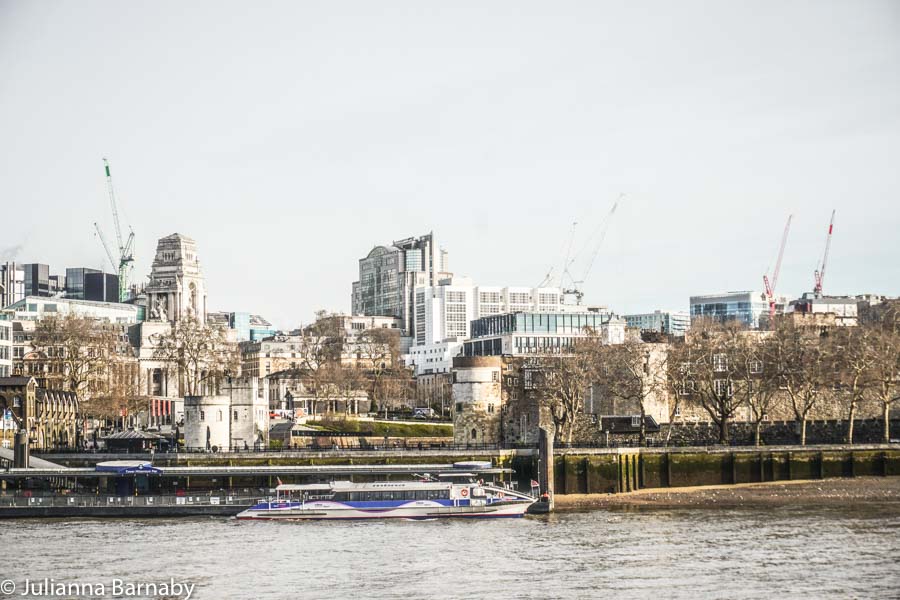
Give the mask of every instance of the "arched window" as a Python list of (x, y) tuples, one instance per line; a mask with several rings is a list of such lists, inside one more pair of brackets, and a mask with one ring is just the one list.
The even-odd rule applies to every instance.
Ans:
[(475, 428), (474, 427), (471, 431), (471, 435), (472, 439), (476, 439), (477, 437), (477, 429)]

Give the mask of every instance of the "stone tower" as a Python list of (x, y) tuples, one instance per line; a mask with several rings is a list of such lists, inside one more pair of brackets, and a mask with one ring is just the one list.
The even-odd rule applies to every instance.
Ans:
[(146, 289), (148, 300), (148, 320), (175, 323), (186, 316), (194, 315), (201, 323), (205, 323), (207, 311), (205, 281), (200, 267), (194, 239), (176, 233), (159, 239), (155, 258), (152, 265), (149, 284)]

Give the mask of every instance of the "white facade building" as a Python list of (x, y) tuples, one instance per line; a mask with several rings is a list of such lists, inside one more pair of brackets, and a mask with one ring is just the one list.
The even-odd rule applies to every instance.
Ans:
[(557, 312), (561, 310), (563, 295), (559, 288), (547, 287), (542, 288), (478, 286), (468, 277), (454, 277), (441, 280), (437, 286), (419, 286), (415, 291), (414, 337), (413, 344), (405, 358), (407, 364), (415, 367), (417, 376), (451, 372), (453, 358), (461, 354), (464, 341), (470, 338), (471, 322), (482, 317), (517, 312)]
[(9, 377), (12, 373), (12, 322), (4, 319), (4, 315), (0, 314), (0, 377)]
[(36, 321), (52, 316), (65, 316), (69, 314), (116, 323), (129, 325), (137, 323), (138, 317), (138, 307), (134, 305), (69, 299), (33, 296), (27, 296), (3, 310), (10, 320), (23, 321)]
[(21, 265), (14, 262), (8, 262), (0, 265), (0, 308), (3, 308), (20, 300), (25, 297), (25, 272)]

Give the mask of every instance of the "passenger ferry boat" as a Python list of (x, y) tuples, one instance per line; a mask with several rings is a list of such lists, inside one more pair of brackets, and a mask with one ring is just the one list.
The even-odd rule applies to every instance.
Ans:
[(346, 481), (315, 484), (282, 484), (276, 487), (276, 496), (260, 502), (237, 515), (241, 520), (311, 520), (392, 518), (415, 519), (430, 519), (454, 517), (521, 517), (536, 500), (531, 496), (505, 488), (473, 481), (457, 482), (458, 473), (422, 481), (357, 483)]

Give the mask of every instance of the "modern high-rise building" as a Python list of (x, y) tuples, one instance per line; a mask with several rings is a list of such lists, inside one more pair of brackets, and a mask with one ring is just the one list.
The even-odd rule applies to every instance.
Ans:
[[(769, 306), (764, 294), (758, 291), (737, 291), (724, 293), (696, 296), (690, 296), (690, 316), (692, 321), (703, 318), (710, 318), (721, 321), (737, 320), (752, 329), (758, 329), (760, 325), (760, 319), (765, 314), (764, 321), (768, 316)], [(777, 296), (776, 301), (776, 313), (783, 313), (788, 300), (786, 296)]]
[(418, 286), (415, 291), (414, 335), (407, 359), (407, 364), (415, 366), (418, 375), (433, 373), (449, 373), (452, 366), (452, 359), (461, 352), (463, 341), (470, 337), (470, 324), (476, 319), (493, 315), (520, 312), (556, 312), (561, 310), (563, 294), (559, 288), (545, 288), (477, 286), (467, 277), (454, 277), (441, 280), (437, 286)]
[(118, 275), (114, 274), (99, 272), (94, 273), (86, 273), (84, 276), (84, 300), (103, 302), (119, 302), (119, 280)]
[(22, 266), (14, 262), (8, 262), (0, 265), (0, 308), (3, 308), (25, 298), (25, 272)]
[(82, 267), (66, 268), (66, 298), (85, 300), (85, 276), (89, 273), (99, 273), (103, 272), (97, 269)]
[(22, 264), (25, 276), (24, 285), (25, 283), (25, 296), (47, 297), (50, 296), (50, 280), (49, 265), (37, 263)]
[(12, 322), (8, 320), (6, 315), (0, 313), (0, 378), (10, 376), (12, 372)]
[(690, 313), (686, 311), (663, 311), (657, 310), (651, 313), (647, 313), (624, 315), (627, 327), (640, 330), (642, 332), (656, 332), (673, 336), (684, 336), (690, 325)]
[(385, 246), (375, 246), (367, 256), (359, 260), (359, 278), (352, 286), (352, 314), (371, 316), (393, 316), (403, 319), (403, 331), (406, 336), (414, 333), (415, 301), (415, 288), (423, 286), (436, 286), (440, 280), (448, 277), (448, 254), (435, 244), (433, 232), (420, 237), (404, 239)]

